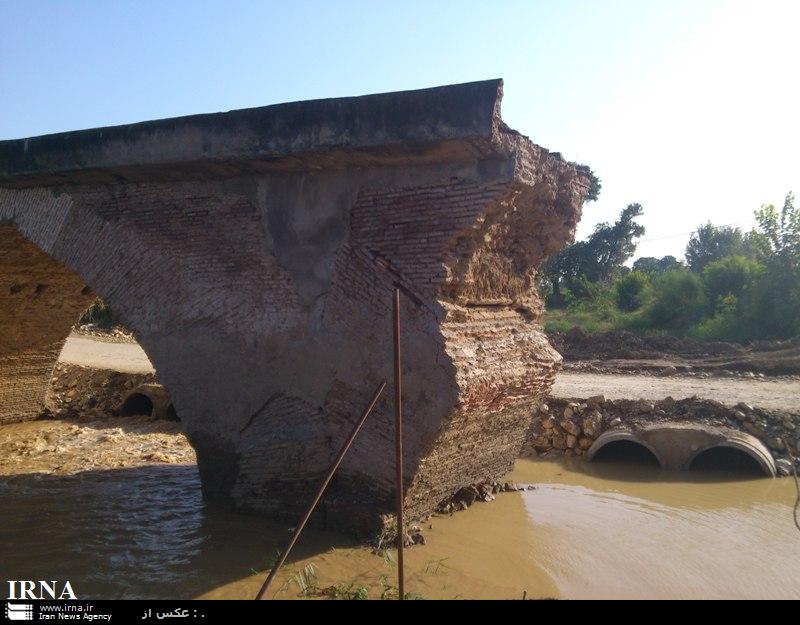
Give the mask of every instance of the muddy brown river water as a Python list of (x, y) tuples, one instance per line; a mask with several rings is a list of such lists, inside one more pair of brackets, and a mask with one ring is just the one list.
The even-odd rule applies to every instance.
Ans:
[[(407, 590), (426, 598), (501, 598), (542, 597), (575, 598), (706, 597), (800, 598), (800, 535), (791, 521), (794, 487), (792, 479), (729, 480), (719, 475), (671, 475), (643, 465), (520, 460), (510, 479), (536, 486), (535, 490), (500, 494), (493, 503), (480, 503), (450, 517), (435, 517), (422, 526), (428, 543), (407, 551)], [(63, 477), (39, 473), (0, 476), (0, 583), (8, 579), (70, 580), (79, 598), (158, 597), (250, 598), (255, 594), (265, 574), (251, 575), (251, 568), (260, 569), (287, 537), (286, 526), (208, 506), (202, 500), (195, 466), (178, 464), (89, 471)], [(333, 533), (310, 531), (302, 537), (292, 564), (280, 575), (274, 591), (277, 597), (295, 598), (300, 595), (296, 574), (309, 562), (315, 565), (319, 588), (337, 584), (366, 588), (370, 598), (378, 598), (395, 577), (392, 562)]]

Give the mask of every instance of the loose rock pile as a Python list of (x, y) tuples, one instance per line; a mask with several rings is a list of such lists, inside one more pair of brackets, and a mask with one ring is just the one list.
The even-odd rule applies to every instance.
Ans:
[(518, 485), (513, 482), (506, 482), (484, 481), (462, 488), (452, 497), (439, 504), (436, 510), (436, 514), (451, 514), (460, 510), (465, 510), (472, 505), (475, 501), (487, 502), (493, 501), (498, 493), (505, 492), (514, 492), (528, 490), (533, 490), (535, 487), (531, 485)]
[(122, 373), (103, 369), (96, 369), (75, 365), (59, 363), (55, 368), (54, 373), (45, 403), (49, 414), (45, 415), (61, 419), (67, 418), (83, 420), (90, 420), (114, 416), (130, 391), (143, 384), (155, 382), (155, 375), (151, 373), (141, 374)]
[(523, 455), (532, 455), (558, 450), (568, 456), (582, 456), (602, 432), (622, 424), (621, 419), (610, 411), (612, 402), (607, 402), (603, 396), (597, 396), (584, 400), (564, 400), (549, 398), (548, 402), (540, 404), (523, 450)]
[(122, 343), (136, 343), (135, 335), (129, 329), (119, 325), (108, 328), (95, 324), (84, 324), (73, 328), (73, 332), (80, 335), (104, 339), (108, 339), (113, 342)]
[[(513, 482), (500, 482), (487, 480), (463, 487), (452, 496), (439, 504), (433, 515), (424, 518), (421, 522), (426, 523), (430, 521), (431, 516), (448, 515), (467, 509), (476, 502), (489, 502), (494, 501), (499, 493), (509, 493), (535, 489), (534, 485), (519, 485)], [(394, 515), (390, 515), (384, 519), (384, 530), (375, 540), (375, 552), (382, 552), (396, 544), (396, 523)], [(424, 545), (426, 541), (421, 526), (416, 523), (406, 527), (406, 534), (404, 540), (406, 547), (418, 544)]]

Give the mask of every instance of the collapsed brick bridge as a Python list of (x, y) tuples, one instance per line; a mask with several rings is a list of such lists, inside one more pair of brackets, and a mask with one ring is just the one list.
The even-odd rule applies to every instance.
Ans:
[[(522, 444), (534, 405), (549, 390), (560, 358), (540, 330), (542, 306), (536, 291), (537, 265), (572, 236), (589, 185), (586, 173), (506, 127), (499, 116), (503, 82), (496, 80), (408, 92), (303, 102), (0, 142), (0, 422), (28, 419), (39, 414), (56, 359), (73, 323), (97, 294), (132, 328), (171, 396), (197, 454), (205, 494), (229, 497), (241, 508), (283, 515), (296, 515), (380, 379), (391, 379), (391, 291), (396, 283), (403, 289), (407, 513), (422, 517), (461, 486), (508, 471)], [(323, 508), (329, 523), (375, 527), (392, 502), (392, 410), (386, 399), (368, 422), (337, 477)]]

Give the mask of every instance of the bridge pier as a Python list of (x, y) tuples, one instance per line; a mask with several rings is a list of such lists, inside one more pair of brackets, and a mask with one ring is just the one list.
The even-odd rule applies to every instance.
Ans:
[[(0, 341), (0, 421), (30, 418), (37, 410), (61, 343), (94, 292), (105, 300), (137, 336), (169, 394), (195, 448), (205, 493), (230, 499), (238, 508), (294, 517), (379, 380), (391, 378), (391, 294), (396, 284), (403, 290), (403, 321), (406, 497), (409, 518), (424, 516), (463, 485), (500, 476), (514, 465), (534, 407), (549, 390), (560, 360), (541, 330), (536, 267), (572, 236), (589, 183), (586, 173), (507, 128), (500, 119), (501, 82), (491, 81), (414, 92), (289, 104), (0, 143), (0, 245), (14, 252), (0, 257), (0, 315), (13, 333)], [(393, 508), (392, 419), (387, 401), (375, 410), (342, 466), (322, 510), (331, 525), (375, 529)], [(45, 289), (37, 294), (40, 274), (18, 277), (19, 267), (39, 267)], [(26, 285), (21, 306), (17, 283)]]

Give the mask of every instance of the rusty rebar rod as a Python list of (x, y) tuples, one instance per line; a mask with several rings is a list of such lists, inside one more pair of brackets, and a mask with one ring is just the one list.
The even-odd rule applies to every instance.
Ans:
[(362, 427), (364, 423), (376, 404), (387, 384), (385, 379), (376, 390), (370, 402), (356, 423), (329, 470), (319, 488), (315, 497), (293, 533), (291, 538), (270, 572), (255, 598), (259, 600), (263, 598), (277, 573), (285, 561), (298, 539), (305, 526), (322, 497), (329, 483)]
[(403, 473), (402, 403), (402, 381), (400, 343), (400, 289), (396, 286), (394, 296), (394, 374), (395, 408), (395, 434), (396, 456), (396, 505), (398, 584), (398, 600), (404, 600), (404, 541), (405, 537), (403, 511), (404, 498)]

